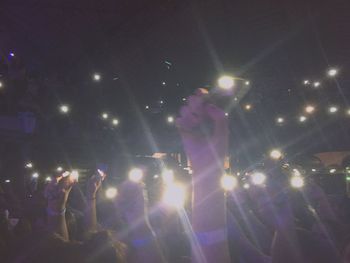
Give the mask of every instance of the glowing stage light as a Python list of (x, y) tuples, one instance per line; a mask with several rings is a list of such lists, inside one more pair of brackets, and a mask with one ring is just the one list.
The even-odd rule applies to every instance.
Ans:
[(148, 104), (147, 106), (146, 104), (145, 109), (148, 110), (149, 108)]
[(250, 85), (250, 81), (245, 81), (245, 85), (248, 85), (246, 86)]
[(79, 174), (78, 171), (74, 170), (72, 171), (71, 171), (70, 175), (70, 179), (73, 181), (77, 182), (79, 178)]
[(248, 189), (250, 188), (250, 185), (247, 183), (246, 182), (243, 186), (243, 188)]
[(56, 168), (57, 173), (58, 172), (62, 172), (63, 170), (63, 168), (59, 166), (59, 167)]
[(112, 125), (115, 126), (117, 126), (119, 124), (119, 120), (117, 119), (113, 119), (112, 121)]
[(264, 173), (258, 172), (254, 172), (251, 176), (252, 183), (256, 185), (262, 185), (266, 180), (266, 175)]
[(316, 172), (317, 170), (314, 168), (311, 169), (312, 172)]
[(113, 187), (108, 187), (110, 188), (106, 189), (105, 194), (106, 198), (110, 199), (114, 199), (116, 197), (118, 193), (117, 188)]
[(219, 88), (221, 88), (227, 90), (231, 89), (235, 84), (234, 79), (233, 77), (227, 76), (223, 76), (218, 79), (218, 84)]
[(162, 100), (161, 99), (159, 103), (161, 104), (164, 104), (164, 101)]
[(182, 98), (182, 101), (186, 101), (187, 99), (186, 98)]
[(102, 113), (102, 115), (101, 115), (103, 119), (108, 119), (109, 115), (106, 113)]
[(313, 86), (316, 88), (320, 86), (322, 84), (318, 81), (317, 81), (313, 83)]
[(8, 178), (7, 180), (6, 178), (5, 183), (10, 183), (11, 182)]
[(251, 104), (247, 104), (243, 107), (246, 108), (244, 109), (248, 111), (252, 109), (252, 105)]
[(97, 73), (93, 74), (93, 80), (96, 81), (100, 81), (101, 79), (101, 75)]
[(281, 125), (281, 123), (282, 125), (285, 121), (283, 117), (279, 117), (276, 119), (276, 123)]
[(330, 77), (333, 77), (337, 75), (338, 74), (338, 70), (334, 68), (332, 68), (327, 71), (327, 75)]
[(156, 173), (153, 177), (154, 179), (158, 179), (159, 177), (158, 173), (157, 175)]
[(333, 168), (334, 169), (330, 169), (329, 172), (330, 173), (332, 174), (336, 173), (337, 170)]
[(165, 169), (162, 173), (162, 179), (165, 184), (172, 184), (174, 181), (174, 174), (173, 170), (171, 170)]
[(293, 188), (302, 188), (304, 185), (304, 179), (302, 177), (298, 176), (294, 176), (290, 179), (290, 183)]
[(52, 181), (51, 177), (46, 177), (45, 181), (47, 182), (51, 182)]
[(172, 207), (180, 208), (184, 206), (186, 195), (185, 187), (179, 184), (175, 183), (173, 184), (167, 185), (164, 190), (162, 199), (164, 203)]
[(35, 179), (39, 178), (39, 173), (36, 172), (32, 174), (32, 178)]
[(172, 116), (168, 116), (167, 118), (167, 122), (170, 123), (174, 123), (174, 117)]
[(308, 80), (304, 80), (303, 83), (305, 85), (309, 85), (310, 83), (310, 81)]
[(226, 118), (228, 115), (229, 117), (229, 113), (225, 113)]
[(15, 53), (14, 52), (10, 52), (9, 54), (11, 57), (15, 57)]
[(69, 110), (70, 110), (68, 105), (61, 105), (59, 108), (61, 112), (65, 114), (69, 112)]
[(4, 87), (3, 86), (3, 84), (0, 80), (0, 88)]
[(134, 168), (130, 170), (129, 175), (128, 174), (129, 180), (130, 180), (134, 182), (140, 182), (142, 180), (143, 176), (143, 171), (141, 169), (137, 168)]
[(338, 111), (338, 107), (334, 106), (330, 106), (332, 107), (329, 107), (328, 111), (330, 111), (328, 112), (333, 114), (337, 112)]
[(165, 86), (166, 84), (166, 82), (162, 82), (162, 85)]
[(222, 176), (220, 180), (221, 187), (226, 191), (232, 191), (238, 184), (237, 178), (231, 175), (228, 175), (226, 174)]
[(33, 164), (30, 162), (29, 162), (24, 166), (27, 168), (33, 168)]
[(350, 109), (347, 109), (346, 112), (346, 114), (350, 116)]
[(315, 111), (315, 107), (311, 105), (307, 105), (305, 108), (305, 112), (309, 114), (311, 114)]
[(281, 156), (283, 155), (281, 151), (277, 149), (274, 149), (270, 151), (270, 158), (272, 159), (277, 160), (283, 157)]
[(300, 116), (299, 118), (299, 122), (304, 122), (308, 119), (304, 116)]

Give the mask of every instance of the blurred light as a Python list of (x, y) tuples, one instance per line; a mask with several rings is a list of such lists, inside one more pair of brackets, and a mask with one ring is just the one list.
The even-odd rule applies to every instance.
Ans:
[(283, 117), (279, 117), (276, 119), (276, 123), (279, 124), (283, 124), (285, 120), (284, 119)]
[(243, 107), (246, 108), (244, 109), (248, 111), (252, 109), (252, 105), (251, 104), (247, 104)]
[(143, 171), (141, 169), (137, 168), (134, 168), (130, 170), (129, 175), (128, 175), (130, 180), (134, 182), (140, 182), (142, 180), (143, 176)]
[(57, 167), (56, 170), (58, 172), (62, 172), (63, 170), (63, 168), (61, 167)]
[(96, 81), (100, 81), (101, 79), (101, 75), (97, 73), (96, 72), (93, 76), (93, 80)]
[(164, 101), (162, 100), (161, 99), (160, 104), (164, 104)]
[(29, 162), (24, 166), (27, 168), (33, 168), (33, 164), (30, 162)]
[(346, 181), (350, 181), (350, 176), (347, 176), (346, 179)]
[(229, 116), (229, 113), (225, 113), (225, 116)]
[(147, 105), (146, 104), (145, 109), (149, 109), (149, 106)]
[(102, 113), (102, 118), (104, 119), (108, 119), (108, 117), (109, 117), (107, 113)]
[(117, 126), (119, 124), (119, 120), (117, 119), (113, 119), (112, 121), (112, 125)]
[(11, 182), (8, 178), (7, 180), (6, 178), (5, 183), (10, 183)]
[(70, 175), (70, 172), (69, 171), (65, 171), (62, 175), (64, 177), (66, 177)]
[(187, 99), (186, 98), (182, 98), (182, 101), (186, 101)]
[(46, 177), (45, 181), (47, 182), (51, 182), (52, 181), (51, 177)]
[(315, 107), (311, 105), (307, 105), (305, 108), (305, 112), (309, 114), (313, 113), (315, 111)]
[(13, 56), (14, 58), (15, 54), (14, 52), (10, 52), (9, 54), (12, 58)]
[(316, 172), (317, 170), (314, 168), (311, 169), (312, 172)]
[(250, 185), (247, 183), (246, 182), (243, 186), (243, 188), (248, 189), (250, 188)]
[(174, 207), (179, 208), (183, 207), (184, 203), (185, 203), (186, 195), (185, 187), (179, 184), (174, 183), (176, 184), (171, 184), (166, 186), (163, 193), (163, 202), (168, 205)]
[(234, 97), (234, 101), (238, 101), (238, 98), (236, 97)]
[(350, 109), (347, 109), (346, 112), (347, 115), (350, 115)]
[(272, 149), (274, 150), (270, 151), (270, 158), (277, 160), (281, 158), (282, 157), (282, 153), (281, 151), (277, 149)]
[(32, 174), (32, 178), (36, 179), (40, 176), (39, 175), (37, 172)]
[(106, 189), (105, 194), (106, 198), (110, 199), (114, 199), (116, 197), (118, 193), (117, 188), (113, 187), (110, 187)]
[(300, 122), (304, 122), (308, 119), (304, 116), (300, 116), (299, 119)]
[(222, 176), (220, 180), (221, 187), (226, 191), (232, 191), (238, 184), (237, 178), (231, 175), (228, 175), (226, 174)]
[(304, 85), (306, 85), (310, 84), (310, 81), (308, 80), (304, 80), (303, 84), (304, 82)]
[(166, 84), (166, 82), (162, 82), (162, 85), (165, 86)]
[(168, 116), (167, 119), (168, 124), (169, 123), (173, 123), (174, 121), (174, 117), (172, 116)]
[(235, 82), (234, 84), (234, 79), (232, 77), (228, 76), (223, 76), (218, 79), (218, 84), (219, 88), (225, 89), (226, 90), (230, 89), (234, 86)]
[(173, 170), (169, 170), (167, 169), (163, 171), (162, 174), (162, 179), (165, 184), (170, 184), (174, 182), (174, 174)]
[(250, 85), (250, 81), (245, 81), (245, 85)]
[(332, 174), (334, 174), (337, 170), (333, 168), (334, 169), (330, 169), (329, 172)]
[(290, 179), (290, 183), (293, 188), (302, 188), (304, 185), (304, 179), (302, 177), (298, 176), (294, 176)]
[(254, 172), (251, 176), (252, 183), (256, 185), (260, 185), (264, 183), (266, 180), (266, 175), (260, 172)]
[(153, 176), (154, 179), (158, 179), (159, 177), (159, 175), (157, 174)]
[(332, 107), (329, 107), (328, 111), (330, 112), (328, 113), (336, 113), (338, 111), (338, 107), (334, 106), (330, 106)]
[(317, 81), (313, 83), (313, 86), (317, 88), (318, 87), (322, 84), (321, 83)]
[(68, 113), (69, 111), (70, 110), (68, 105), (61, 105), (60, 107), (60, 111), (63, 113)]
[(72, 172), (71, 170), (70, 176), (71, 180), (76, 181), (77, 182), (79, 178), (79, 172), (75, 170), (73, 170)]
[(291, 171), (293, 171), (293, 175), (296, 176), (301, 176), (301, 174), (299, 170), (295, 168)]
[(331, 77), (333, 77), (337, 75), (338, 74), (338, 70), (334, 68), (332, 68), (328, 70), (327, 75)]

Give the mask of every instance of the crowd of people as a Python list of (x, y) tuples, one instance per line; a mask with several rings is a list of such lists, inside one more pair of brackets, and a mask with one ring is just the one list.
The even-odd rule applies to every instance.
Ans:
[(220, 185), (220, 179), (224, 172), (224, 160), (227, 153), (229, 133), (227, 119), (224, 112), (218, 107), (207, 102), (208, 91), (199, 88), (195, 94), (187, 98), (187, 104), (181, 108), (176, 124), (181, 135), (184, 149), (193, 169), (191, 184), (186, 186), (189, 193), (185, 207), (170, 208), (160, 203), (148, 203), (146, 185), (140, 181), (126, 180), (117, 186), (118, 194), (113, 202), (105, 203), (100, 192), (108, 173), (95, 173), (83, 185), (71, 176), (63, 173), (49, 181), (38, 185), (29, 197), (23, 198), (11, 187), (11, 183), (2, 183), (0, 191), (0, 262), (7, 262), (203, 262), (286, 263), (293, 262), (323, 263), (350, 262), (350, 210), (349, 201), (346, 196), (326, 194), (322, 187), (310, 179), (302, 189), (291, 189), (278, 163), (266, 163), (264, 168), (267, 175), (266, 183), (259, 185), (251, 184), (248, 190), (240, 184), (231, 191), (224, 191)]

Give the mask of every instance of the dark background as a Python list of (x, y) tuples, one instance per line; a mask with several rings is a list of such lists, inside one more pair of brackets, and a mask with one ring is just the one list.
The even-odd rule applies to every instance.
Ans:
[[(223, 72), (246, 78), (251, 81), (251, 88), (240, 104), (253, 103), (253, 111), (247, 112), (237, 106), (231, 113), (231, 152), (237, 162), (244, 166), (258, 161), (268, 149), (277, 146), (288, 152), (291, 159), (297, 155), (322, 151), (349, 150), (349, 119), (343, 113), (348, 106), (349, 84), (348, 70), (350, 62), (349, 1), (236, 0), (167, 1), (153, 0), (127, 1), (97, 0), (72, 1), (42, 0), (1, 0), (0, 5), (0, 49), (3, 60), (11, 50), (16, 53), (16, 59), (26, 71), (26, 81), (22, 83), (9, 82), (0, 97), (2, 114), (13, 115), (22, 110), (18, 103), (24, 95), (30, 82), (38, 88), (32, 103), (38, 106), (35, 110), (38, 120), (38, 127), (35, 134), (29, 138), (30, 146), (26, 158), (50, 166), (61, 163), (86, 163), (113, 160), (120, 153), (149, 154), (155, 151), (178, 152), (181, 148), (175, 128), (166, 123), (166, 115), (175, 115), (182, 102), (182, 97), (188, 96), (195, 88), (212, 84)], [(297, 117), (302, 111), (302, 107), (309, 102), (317, 105), (317, 114), (305, 124), (298, 124)], [(99, 117), (104, 110), (120, 119), (120, 125), (113, 129)], [(323, 84), (318, 91), (302, 85), (303, 79), (320, 80)], [(325, 73), (331, 65), (340, 68), (340, 73), (336, 80), (328, 80)], [(71, 114), (62, 117), (57, 108), (61, 102), (71, 105)], [(327, 116), (327, 107), (334, 103), (341, 107), (337, 117)], [(275, 126), (275, 119), (280, 113), (288, 120), (283, 127)], [(96, 71), (102, 75), (101, 82), (94, 82), (91, 78)], [(4, 66), (2, 77), (6, 81), (7, 72)], [(4, 155), (12, 145), (1, 149)], [(144, 105), (150, 105), (151, 109), (147, 112)], [(171, 61), (170, 69), (164, 61)], [(163, 106), (159, 104), (160, 99), (166, 102)]]

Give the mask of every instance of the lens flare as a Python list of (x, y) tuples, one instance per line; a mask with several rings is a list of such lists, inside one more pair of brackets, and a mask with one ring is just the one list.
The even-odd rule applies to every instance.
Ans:
[(302, 188), (304, 185), (304, 179), (302, 177), (298, 176), (294, 176), (290, 179), (290, 183), (293, 188)]
[(179, 184), (175, 183), (169, 185), (167, 185), (164, 190), (163, 195), (163, 202), (169, 206), (179, 208), (183, 207), (185, 202), (186, 196), (186, 194), (185, 187)]
[(258, 172), (254, 172), (251, 176), (251, 180), (253, 184), (258, 185), (262, 185), (266, 180), (266, 175), (264, 173)]
[(128, 176), (131, 181), (136, 182), (140, 182), (142, 180), (143, 176), (143, 171), (141, 169), (137, 168), (134, 168), (129, 171), (129, 175)]
[(270, 158), (276, 160), (280, 159), (280, 157), (281, 159), (283, 155), (281, 151), (277, 149), (274, 149), (270, 151)]
[(226, 191), (231, 191), (238, 186), (238, 182), (237, 178), (231, 175), (228, 175), (226, 174), (222, 176), (220, 180), (221, 187)]
[(108, 187), (110, 188), (106, 189), (105, 194), (106, 198), (110, 199), (114, 199), (116, 197), (118, 193), (117, 188), (113, 187)]
[(163, 171), (162, 174), (162, 179), (165, 184), (172, 184), (174, 181), (174, 174), (173, 170), (169, 170), (167, 169)]
[(223, 76), (218, 79), (218, 86), (223, 89), (228, 90), (230, 89), (235, 85), (234, 78), (229, 76)]

